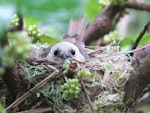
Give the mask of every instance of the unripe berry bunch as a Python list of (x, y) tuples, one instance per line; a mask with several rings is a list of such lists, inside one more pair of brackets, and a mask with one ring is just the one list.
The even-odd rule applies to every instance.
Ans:
[(10, 26), (13, 27), (15, 27), (19, 25), (19, 17), (15, 14), (12, 18), (11, 23), (10, 21)]
[(3, 60), (6, 64), (7, 65), (11, 65), (14, 59), (23, 60), (27, 58), (32, 49), (31, 50), (32, 46), (31, 43), (31, 39), (27, 38), (29, 37), (24, 37), (22, 33), (10, 33), (12, 34), (8, 34), (9, 40), (9, 46), (7, 46), (5, 47), (6, 57), (3, 58)]
[(85, 77), (91, 77), (92, 75), (92, 73), (90, 71), (86, 70), (80, 70), (79, 72), (79, 76), (80, 78)]
[(30, 25), (27, 30), (27, 31), (29, 35), (37, 38), (42, 36), (42, 31), (41, 33), (40, 29), (38, 29), (37, 25), (33, 24), (35, 25)]
[(79, 79), (67, 79), (67, 82), (62, 85), (61, 86), (61, 90), (63, 94), (62, 97), (67, 100), (70, 100), (74, 98), (78, 98), (78, 94), (79, 94), (81, 90), (81, 86), (78, 80)]

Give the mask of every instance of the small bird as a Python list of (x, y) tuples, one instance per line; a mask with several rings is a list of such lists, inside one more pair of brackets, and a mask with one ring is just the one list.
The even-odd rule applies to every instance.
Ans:
[(80, 62), (86, 62), (89, 57), (87, 53), (85, 52), (83, 40), (83, 34), (85, 30), (87, 23), (87, 17), (84, 17), (80, 20), (71, 20), (69, 26), (68, 33), (64, 35), (63, 40), (60, 42), (56, 44), (51, 47), (49, 52), (47, 56), (47, 58), (48, 58), (53, 61), (59, 64), (70, 63), (71, 60), (73, 59)]

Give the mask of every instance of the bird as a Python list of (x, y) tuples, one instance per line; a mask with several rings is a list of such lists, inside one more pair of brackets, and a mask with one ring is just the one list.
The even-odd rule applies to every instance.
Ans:
[(75, 60), (80, 62), (84, 62), (88, 60), (89, 58), (89, 57), (85, 50), (83, 40), (83, 36), (87, 23), (87, 17), (85, 16), (79, 20), (71, 20), (69, 24), (68, 33), (65, 34), (61, 42), (56, 43), (56, 44), (51, 47), (49, 52), (48, 53), (47, 58), (54, 62), (58, 63), (59, 64), (67, 64), (71, 63), (72, 60)]

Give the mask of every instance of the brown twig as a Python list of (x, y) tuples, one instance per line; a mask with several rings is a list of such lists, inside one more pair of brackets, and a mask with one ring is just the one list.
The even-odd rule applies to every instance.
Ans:
[(18, 112), (19, 113), (43, 113), (52, 111), (52, 108), (37, 108), (39, 109), (34, 109), (26, 111)]
[(90, 98), (88, 94), (87, 89), (86, 89), (83, 81), (81, 79), (80, 81), (82, 86), (84, 90), (85, 95), (88, 101), (88, 103), (92, 112), (93, 113), (95, 113), (95, 111)]

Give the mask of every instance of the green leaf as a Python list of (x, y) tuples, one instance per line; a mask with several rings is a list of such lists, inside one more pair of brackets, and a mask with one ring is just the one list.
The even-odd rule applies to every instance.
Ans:
[(0, 113), (6, 113), (6, 112), (0, 103)]
[(99, 4), (98, 0), (88, 0), (88, 2), (87, 6), (85, 10), (85, 14), (87, 14), (89, 18), (89, 22), (91, 23), (100, 12), (102, 8), (103, 7)]
[(127, 37), (123, 39), (120, 44), (121, 50), (122, 51), (132, 50), (131, 49), (131, 48), (134, 42), (134, 39), (131, 37)]
[(150, 42), (150, 33), (148, 33), (144, 35), (139, 43), (138, 47), (139, 46), (140, 46), (144, 45), (149, 42)]
[(24, 19), (26, 28), (27, 28), (31, 25), (37, 24), (38, 23), (38, 19), (37, 18), (33, 18), (26, 16)]
[(46, 43), (52, 45), (50, 44), (54, 44), (60, 41), (61, 40), (59, 40), (48, 35), (45, 35), (44, 33), (44, 35), (40, 37), (40, 42), (41, 44), (45, 44)]

